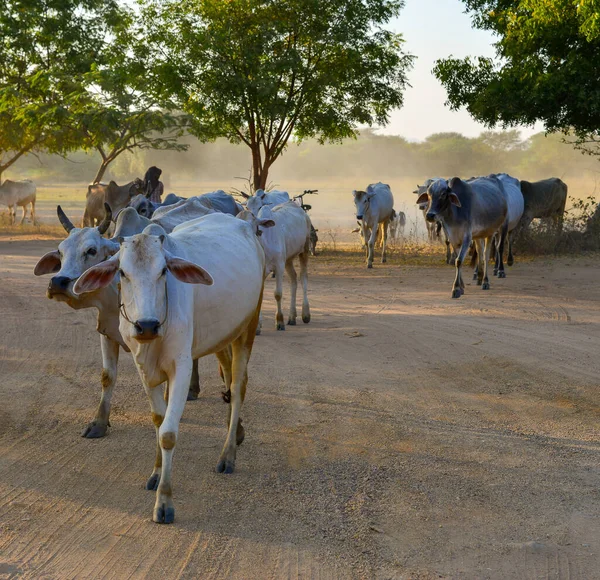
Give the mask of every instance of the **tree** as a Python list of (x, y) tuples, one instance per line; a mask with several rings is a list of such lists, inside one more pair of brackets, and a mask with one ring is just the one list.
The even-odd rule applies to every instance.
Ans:
[(434, 73), (448, 91), (448, 102), (454, 110), (464, 106), (473, 117), (489, 126), (501, 123), (505, 126), (530, 125), (539, 120), (543, 121), (547, 131), (574, 135), (576, 146), (597, 153), (596, 145), (600, 139), (600, 3), (596, 0), (510, 0), (463, 0), (477, 28), (491, 31), (500, 38), (495, 43), (497, 58), (449, 58), (437, 61)]
[(72, 96), (79, 91), (82, 77), (101, 56), (98, 48), (103, 46), (105, 38), (117, 25), (121, 11), (115, 0), (4, 0), (0, 13), (0, 175), (26, 153), (42, 150), (55, 153), (63, 153), (78, 147), (78, 139), (68, 120), (68, 108)]
[(138, 53), (147, 55), (148, 83), (167, 107), (178, 107), (192, 117), (191, 132), (204, 141), (226, 136), (231, 142), (243, 142), (251, 149), (253, 188), (265, 188), (269, 169), (283, 152), (292, 137), (299, 141), (314, 136), (322, 143), (356, 136), (360, 125), (387, 124), (390, 109), (402, 106), (402, 92), (407, 83), (406, 76), (413, 57), (402, 52), (402, 37), (382, 28), (402, 8), (403, 0), (288, 0), (284, 2), (256, 0), (141, 0), (142, 32)]
[(132, 16), (130, 11), (115, 0), (5, 0), (0, 16), (0, 175), (26, 153), (39, 152), (66, 154), (77, 149), (96, 149), (103, 159), (94, 181), (99, 181), (110, 163), (121, 153), (138, 148), (185, 149), (177, 140), (186, 125), (183, 116), (161, 111), (140, 89), (144, 82), (144, 73), (128, 46)]

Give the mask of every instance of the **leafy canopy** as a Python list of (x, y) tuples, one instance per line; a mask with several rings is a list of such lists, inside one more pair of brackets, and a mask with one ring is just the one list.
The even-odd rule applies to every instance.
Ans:
[(189, 113), (193, 119), (191, 131), (203, 141), (223, 136), (234, 142), (245, 142), (253, 152), (254, 187), (264, 187), (269, 167), (282, 152), (293, 134), (299, 141), (313, 136), (324, 142), (355, 136), (360, 125), (386, 124), (391, 109), (402, 106), (402, 94), (412, 57), (402, 52), (402, 38), (382, 28), (402, 8), (403, 0), (289, 0), (278, 2), (263, 0), (141, 0), (143, 27), (142, 50), (149, 55), (147, 80), (163, 103)]
[(574, 132), (581, 144), (590, 138), (595, 138), (600, 125), (600, 1), (594, 0), (463, 0), (477, 28), (491, 31), (499, 37), (496, 45), (497, 58), (449, 58), (438, 61), (433, 72), (448, 91), (448, 103), (454, 110), (464, 106), (474, 118), (491, 127), (499, 123), (508, 126), (543, 121), (548, 131)]

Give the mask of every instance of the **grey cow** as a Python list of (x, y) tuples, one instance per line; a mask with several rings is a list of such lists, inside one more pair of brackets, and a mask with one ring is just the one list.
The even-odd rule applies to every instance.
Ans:
[(478, 253), (480, 262), (478, 283), (485, 290), (489, 289), (488, 268), (492, 238), (501, 227), (506, 227), (508, 209), (505, 197), (496, 180), (485, 178), (478, 178), (467, 183), (456, 176), (449, 181), (442, 179), (436, 181), (429, 186), (427, 192), (420, 195), (417, 204), (428, 203), (426, 217), (429, 222), (440, 221), (458, 255), (456, 262), (456, 275), (452, 291), (452, 298), (459, 298), (464, 292), (464, 283), (461, 270), (463, 262), (472, 240), (479, 244)]
[(562, 232), (562, 228), (568, 189), (567, 185), (560, 178), (549, 178), (536, 182), (520, 181), (521, 189), (524, 200), (524, 209), (522, 217), (517, 229), (518, 234), (524, 232), (529, 226), (532, 220), (537, 218), (552, 221), (558, 234)]
[(30, 210), (32, 221), (35, 225), (36, 186), (32, 180), (13, 181), (7, 179), (0, 187), (0, 204), (7, 205), (9, 209), (10, 225), (14, 225), (16, 218), (16, 206), (22, 206), (23, 214), (20, 225), (24, 223), (27, 211), (27, 205), (32, 205)]

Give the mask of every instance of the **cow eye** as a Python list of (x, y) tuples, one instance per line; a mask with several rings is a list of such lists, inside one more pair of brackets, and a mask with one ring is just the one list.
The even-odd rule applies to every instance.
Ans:
[(120, 274), (121, 278), (125, 278), (126, 280), (126, 276), (122, 269), (119, 269), (118, 272)]
[(96, 249), (92, 247), (93, 248), (89, 248), (86, 253), (90, 256), (95, 256), (97, 254), (97, 250)]

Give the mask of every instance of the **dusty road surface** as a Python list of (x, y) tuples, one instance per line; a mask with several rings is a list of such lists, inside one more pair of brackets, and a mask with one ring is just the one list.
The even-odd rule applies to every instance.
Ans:
[(44, 298), (46, 279), (31, 274), (37, 258), (57, 244), (51, 241), (0, 242), (0, 578), (229, 578), (240, 579), (318, 578), (563, 578), (588, 580), (600, 577), (600, 257), (546, 259), (514, 265), (505, 280), (493, 280), (489, 293), (471, 285), (459, 301), (449, 299), (453, 272), (447, 267), (402, 266), (397, 260), (368, 272), (361, 263), (319, 257), (311, 262), (311, 324), (274, 331), (273, 280), (267, 280), (264, 332), (257, 340), (250, 366), (250, 382), (243, 414), (247, 438), (239, 450), (236, 473), (228, 477), (213, 472), (225, 435), (226, 408), (220, 397), (221, 385), (214, 358), (201, 362), (202, 398), (186, 406), (174, 462), (175, 525), (162, 527), (151, 522), (154, 494), (143, 489), (154, 460), (154, 433), (148, 406), (130, 356), (123, 353), (109, 436), (98, 440), (81, 439), (79, 432), (93, 415), (99, 396), (100, 353), (93, 312), (73, 310)]

